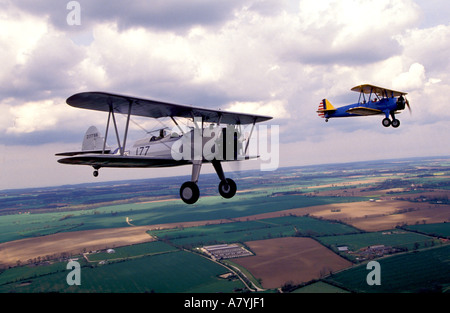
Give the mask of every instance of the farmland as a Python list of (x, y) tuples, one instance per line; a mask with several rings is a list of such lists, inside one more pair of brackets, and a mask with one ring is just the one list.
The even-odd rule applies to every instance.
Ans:
[(88, 266), (82, 267), (82, 278), (81, 287), (69, 286), (66, 282), (66, 272), (60, 271), (26, 280), (33, 282), (28, 284), (11, 283), (0, 286), (3, 292), (101, 292), (107, 293), (114, 292), (118, 293), (155, 292), (163, 293), (172, 292), (207, 292), (214, 289), (220, 292), (231, 292), (236, 288), (242, 287), (238, 281), (232, 281), (218, 278), (227, 271), (223, 267), (191, 253), (182, 251), (176, 251), (132, 259), (125, 262), (114, 262), (110, 264), (101, 266)]
[[(186, 293), (259, 291), (272, 292), (293, 292), (329, 290), (348, 292), (415, 292), (426, 290), (448, 293), (450, 282), (449, 266), (450, 210), (448, 199), (450, 188), (450, 158), (429, 158), (285, 168), (266, 173), (254, 171), (232, 173), (238, 185), (238, 194), (230, 201), (217, 196), (217, 176), (208, 174), (202, 175), (199, 183), (202, 197), (195, 205), (187, 206), (178, 199), (180, 177), (34, 189), (0, 191), (0, 292), (131, 292)], [(251, 251), (253, 255), (235, 259), (213, 261), (199, 249), (204, 245), (238, 243)], [(367, 285), (365, 264), (371, 260), (378, 260), (382, 267), (382, 288)], [(70, 258), (82, 264), (82, 286), (68, 286), (66, 282), (67, 271), (65, 266)], [(415, 279), (407, 273), (419, 273)]]
[(406, 254), (397, 255), (379, 260), (385, 278), (380, 285), (370, 286), (364, 282), (367, 274), (366, 266), (361, 266), (345, 271), (338, 273), (326, 280), (338, 286), (343, 286), (355, 292), (384, 293), (419, 292), (449, 292), (450, 284), (450, 271), (449, 260), (450, 246), (445, 246), (431, 249), (427, 249), (419, 252)]

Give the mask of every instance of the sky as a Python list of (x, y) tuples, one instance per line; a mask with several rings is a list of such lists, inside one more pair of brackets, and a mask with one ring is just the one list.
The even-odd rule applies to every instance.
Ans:
[[(105, 130), (107, 113), (72, 108), (64, 101), (73, 94), (85, 91), (103, 91), (202, 107), (268, 115), (275, 117), (266, 125), (279, 127), (279, 167), (411, 157), (450, 155), (450, 114), (447, 93), (450, 89), (450, 5), (448, 0), (240, 0), (214, 1), (206, 0), (102, 1), (96, 0), (62, 1), (0, 0), (0, 149), (0, 189), (49, 186), (111, 180), (139, 179), (172, 175), (190, 175), (191, 167), (168, 169), (101, 169), (99, 177), (94, 178), (90, 167), (58, 164), (55, 153), (80, 149), (84, 133), (91, 124)], [(364, 82), (406, 92), (412, 108), (411, 114), (406, 110), (398, 116), (402, 126), (396, 129), (381, 126), (382, 116), (324, 120), (318, 117), (316, 111), (321, 100), (327, 98), (335, 107), (357, 102), (359, 95), (349, 89)], [(129, 141), (146, 135), (133, 123)], [(238, 168), (260, 168), (259, 161), (249, 161)], [(211, 165), (204, 165), (201, 173), (213, 172)], [(146, 129), (153, 127), (150, 121), (139, 120)], [(233, 167), (226, 165), (225, 170), (234, 171)]]

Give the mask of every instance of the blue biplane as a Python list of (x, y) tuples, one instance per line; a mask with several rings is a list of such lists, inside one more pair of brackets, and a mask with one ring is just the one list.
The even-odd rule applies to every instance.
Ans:
[[(351, 89), (351, 90), (360, 93), (358, 102), (357, 103), (337, 108), (333, 107), (327, 99), (323, 99), (319, 106), (317, 113), (320, 117), (325, 118), (326, 123), (331, 118), (341, 117), (364, 116), (384, 114), (386, 116), (382, 121), (382, 125), (386, 127), (392, 126), (392, 127), (396, 128), (400, 126), (400, 122), (394, 115), (405, 109), (405, 104), (411, 111), (408, 100), (405, 97), (407, 93), (392, 90), (368, 84), (362, 84)], [(388, 117), (392, 116), (392, 120)]]

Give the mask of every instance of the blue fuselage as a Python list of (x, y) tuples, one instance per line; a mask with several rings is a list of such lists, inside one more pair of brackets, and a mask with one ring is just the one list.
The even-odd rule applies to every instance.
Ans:
[(325, 118), (345, 117), (384, 114), (388, 117), (391, 114), (400, 109), (397, 104), (397, 98), (383, 98), (379, 100), (377, 98), (376, 101), (371, 100), (367, 102), (360, 102), (337, 108), (335, 111), (331, 111), (325, 112)]

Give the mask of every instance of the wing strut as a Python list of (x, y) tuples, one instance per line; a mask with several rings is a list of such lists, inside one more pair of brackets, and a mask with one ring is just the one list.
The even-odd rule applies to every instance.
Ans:
[(112, 116), (112, 118), (115, 132), (119, 150), (121, 156), (124, 156), (126, 144), (127, 139), (132, 107), (132, 100), (129, 100), (129, 104), (127, 117), (124, 135), (123, 143), (121, 143), (117, 124), (114, 112), (114, 109), (112, 101), (109, 98), (108, 102), (109, 106), (109, 113), (108, 115), (104, 142), (102, 154), (104, 154), (108, 135), (110, 122)]
[(126, 125), (125, 130), (123, 146), (121, 153), (122, 157), (124, 155), (126, 144), (128, 132), (130, 119), (132, 106), (132, 102), (133, 101), (129, 100), (129, 108), (128, 112)]
[(244, 153), (244, 156), (248, 155), (247, 154), (247, 152), (249, 145), (250, 140), (255, 126), (256, 120), (257, 119), (255, 119), (252, 126), (250, 134), (247, 141)]
[(175, 117), (171, 116), (170, 117), (174, 123), (176, 125), (183, 135), (185, 135), (185, 133), (174, 118)]
[(106, 145), (108, 134), (110, 121), (111, 115), (111, 109), (108, 114), (108, 116), (106, 128), (104, 141), (103, 145), (102, 154), (105, 154)]
[(118, 146), (119, 150), (121, 153), (122, 155), (122, 148), (119, 135), (118, 129), (114, 113), (114, 109), (113, 108), (112, 103), (110, 103), (110, 113), (112, 117), (115, 130), (117, 142), (118, 142)]

